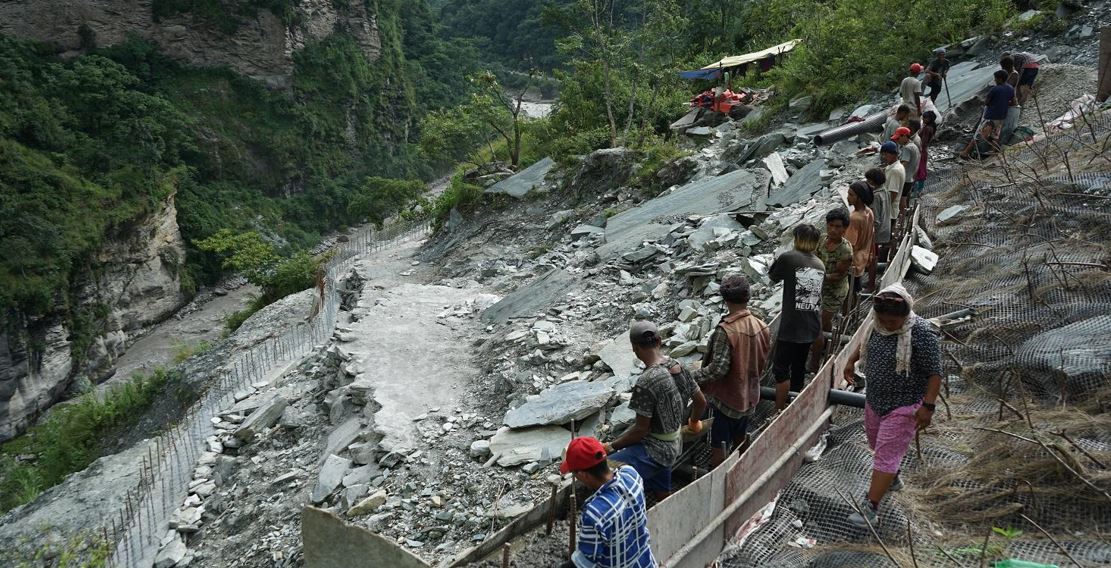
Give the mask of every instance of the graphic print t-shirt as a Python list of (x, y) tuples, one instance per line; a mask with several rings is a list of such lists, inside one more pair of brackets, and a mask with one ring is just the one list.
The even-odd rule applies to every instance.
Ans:
[(777, 340), (801, 343), (809, 343), (814, 341), (820, 332), (820, 305), (822, 285), (825, 268), (823, 263), (815, 255), (792, 250), (778, 257), (770, 268), (769, 275), (773, 282), (784, 281), (782, 309), (778, 331)]

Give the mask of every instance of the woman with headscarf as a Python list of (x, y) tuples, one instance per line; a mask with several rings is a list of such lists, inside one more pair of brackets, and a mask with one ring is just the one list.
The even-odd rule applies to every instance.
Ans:
[(940, 339), (930, 323), (913, 312), (913, 297), (899, 284), (893, 284), (883, 289), (874, 299), (873, 318), (866, 328), (864, 341), (849, 358), (844, 371), (844, 378), (850, 384), (854, 382), (856, 364), (860, 362), (867, 381), (865, 413), (865, 429), (869, 446), (874, 452), (874, 464), (868, 493), (858, 512), (852, 514), (848, 519), (853, 525), (863, 528), (877, 525), (879, 503), (888, 491), (902, 488), (898, 476), (902, 459), (917, 431), (926, 428), (931, 423), (941, 383)]

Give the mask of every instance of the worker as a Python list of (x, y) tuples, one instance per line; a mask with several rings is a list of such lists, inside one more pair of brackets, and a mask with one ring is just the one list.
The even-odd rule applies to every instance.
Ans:
[[(841, 311), (849, 291), (849, 273), (853, 258), (853, 246), (844, 236), (850, 222), (849, 212), (843, 208), (835, 208), (826, 214), (826, 237), (816, 249), (816, 255), (825, 267), (821, 296), (821, 329), (825, 334), (833, 331), (833, 316)], [(817, 372), (821, 356), (826, 344), (824, 334), (819, 334), (812, 345), (808, 370), (812, 372)]]
[(943, 87), (943, 83), (947, 78), (947, 74), (950, 67), (950, 63), (946, 58), (946, 49), (942, 47), (934, 50), (933, 53), (935, 57), (927, 66), (926, 71), (926, 86), (930, 88), (927, 97), (935, 103)]
[(874, 463), (868, 492), (858, 512), (853, 513), (848, 519), (851, 524), (863, 528), (877, 525), (879, 504), (888, 491), (901, 488), (898, 476), (902, 459), (916, 433), (930, 425), (941, 386), (941, 353), (939, 340), (930, 323), (913, 312), (913, 297), (899, 284), (892, 284), (877, 294), (873, 304), (873, 319), (866, 329), (863, 342), (850, 356), (843, 371), (845, 380), (850, 384), (855, 383), (855, 368), (859, 361), (868, 380), (864, 418), (867, 441), (874, 454)]
[[(1010, 85), (1006, 84), (1008, 73), (1001, 69), (994, 73), (995, 86), (990, 89), (986, 97), (981, 123), (977, 128), (977, 137), (973, 138), (959, 154), (961, 158), (967, 159), (974, 147), (979, 151), (978, 136), (986, 132), (991, 137), (983, 140), (987, 142), (993, 142), (998, 149), (1001, 143), (999, 139), (1004, 122), (1007, 117), (1010, 101), (1015, 97), (1015, 91)], [(991, 124), (991, 129), (985, 130), (985, 124)]]
[(650, 547), (650, 536), (648, 532), (643, 480), (634, 468), (625, 464), (612, 470), (607, 461), (607, 452), (602, 444), (594, 437), (577, 437), (568, 444), (560, 470), (561, 474), (573, 473), (575, 479), (595, 492), (583, 502), (580, 516), (577, 520), (577, 543), (571, 559), (560, 568), (655, 568), (657, 564)]
[(1004, 54), (999, 61), (1000, 68), (1008, 73), (1008, 77), (1005, 82), (1017, 91), (1020, 77), (1019, 71), (1015, 69), (1013, 58), (1008, 54)]
[(1016, 89), (1017, 103), (1020, 107), (1024, 105), (1032, 90), (1039, 71), (1039, 61), (1043, 56), (1027, 52), (1017, 52), (1012, 54), (1005, 53), (1002, 55), (1011, 57), (1014, 64), (1014, 68), (1019, 74), (1018, 84)]
[(787, 406), (789, 390), (798, 393), (803, 389), (807, 362), (811, 345), (821, 333), (820, 310), (822, 284), (826, 268), (814, 253), (818, 246), (821, 235), (817, 228), (809, 224), (801, 224), (793, 229), (794, 249), (784, 253), (775, 259), (770, 267), (768, 275), (772, 283), (783, 282), (783, 293), (779, 327), (776, 339), (772, 373), (776, 383), (775, 410), (780, 412)]
[(921, 64), (914, 62), (909, 67), (908, 76), (903, 79), (899, 87), (899, 95), (902, 103), (908, 106), (911, 112), (911, 116), (916, 118), (921, 114), (921, 102), (922, 86), (917, 77), (922, 71), (923, 68)]
[(851, 272), (853, 279), (853, 294), (860, 292), (864, 275), (872, 263), (873, 251), (875, 244), (875, 216), (870, 207), (873, 201), (873, 189), (868, 182), (859, 180), (850, 184), (847, 196), (847, 200), (852, 209), (849, 218), (849, 226), (845, 233), (845, 238), (850, 241), (853, 249), (853, 258)]
[(899, 162), (903, 165), (905, 177), (898, 205), (898, 216), (902, 216), (907, 207), (913, 184), (913, 176), (917, 172), (920, 156), (920, 147), (911, 140), (921, 123), (916, 120), (912, 120), (907, 123), (914, 124), (913, 128), (909, 126), (897, 129), (891, 140), (899, 145)]
[[(690, 375), (673, 359), (664, 355), (661, 350), (662, 342), (657, 326), (649, 321), (634, 321), (630, 329), (630, 339), (634, 353), (645, 366), (632, 390), (629, 407), (636, 415), (636, 422), (619, 437), (606, 445), (606, 451), (613, 460), (633, 466), (643, 479), (645, 488), (658, 502), (670, 494), (672, 469), (681, 451), (681, 428), (685, 422), (695, 431), (701, 431), (701, 419), (706, 407), (705, 397)], [(691, 407), (688, 412), (688, 403), (692, 401)]]
[(924, 189), (924, 183), (928, 176), (928, 150), (935, 134), (937, 126), (936, 121), (937, 114), (932, 111), (927, 111), (923, 113), (922, 122), (922, 126), (918, 133), (920, 142), (920, 154), (918, 168), (914, 175), (915, 182), (913, 187), (912, 198), (916, 199), (921, 196)]
[(879, 257), (881, 243), (890, 243), (890, 227), (888, 227), (886, 241), (880, 241), (880, 235), (881, 225), (886, 214), (885, 200), (881, 199), (877, 200), (875, 196), (880, 196), (882, 189), (886, 183), (886, 176), (883, 169), (877, 168), (871, 168), (865, 172), (865, 180), (873, 194), (873, 199), (869, 206), (873, 213), (874, 221), (872, 240), (873, 244), (870, 261), (868, 266), (869, 278), (870, 283), (868, 288), (869, 292), (874, 290), (877, 277), (877, 265)]
[(904, 126), (910, 114), (910, 107), (904, 103), (898, 106), (894, 115), (888, 118), (885, 124), (883, 134), (883, 140), (889, 140), (897, 128)]
[[(877, 222), (876, 236), (877, 250), (877, 262), (886, 262), (894, 241), (893, 226), (898, 217), (899, 210), (898, 206), (905, 179), (905, 168), (899, 160), (899, 147), (894, 141), (888, 140), (881, 145), (880, 152), (881, 161), (885, 167), (883, 171), (885, 181), (882, 187), (875, 197), (875, 210)], [(871, 288), (875, 289), (875, 278), (873, 277)]]
[(715, 467), (724, 461), (727, 451), (736, 448), (743, 452), (747, 445), (747, 428), (750, 417), (760, 399), (760, 381), (765, 370), (771, 345), (771, 333), (766, 323), (749, 311), (750, 287), (748, 280), (743, 275), (733, 274), (725, 277), (720, 284), (719, 293), (724, 301), (727, 312), (709, 338), (708, 349), (703, 358), (701, 368), (691, 371), (691, 376), (703, 391), (708, 402), (714, 408), (714, 418), (711, 428), (711, 466)]

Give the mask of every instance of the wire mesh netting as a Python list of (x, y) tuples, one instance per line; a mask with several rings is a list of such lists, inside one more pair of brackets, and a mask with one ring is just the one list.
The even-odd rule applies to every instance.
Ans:
[[(946, 380), (934, 425), (909, 450), (903, 464), (904, 488), (885, 497), (876, 537), (846, 520), (867, 491), (873, 461), (862, 427), (863, 410), (838, 408), (829, 431), (828, 448), (820, 460), (803, 466), (779, 496), (773, 513), (764, 525), (725, 548), (718, 562), (723, 567), (989, 566), (1006, 558), (1051, 565), (1111, 565), (1111, 469), (1111, 278), (1111, 151), (1111, 117), (1090, 115), (1074, 129), (1010, 149), (1001, 159), (932, 175), (921, 202), (923, 227), (936, 241), (940, 260), (932, 275), (910, 274), (904, 283), (917, 299), (916, 313), (929, 319), (971, 308), (974, 315), (942, 325)], [(938, 213), (948, 210), (949, 223), (938, 224)]]

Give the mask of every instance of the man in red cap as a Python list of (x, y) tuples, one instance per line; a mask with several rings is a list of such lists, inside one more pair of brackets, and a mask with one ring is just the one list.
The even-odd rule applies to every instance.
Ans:
[[(904, 166), (904, 172), (917, 172), (920, 155), (920, 149), (912, 140), (915, 131), (909, 127), (899, 127), (891, 138), (899, 147), (899, 162)], [(902, 192), (898, 205), (900, 215), (906, 210), (913, 185), (913, 175), (905, 175)], [(917, 120), (911, 122), (917, 124)]]
[(570, 563), (563, 564), (565, 568), (655, 568), (657, 564), (650, 547), (643, 482), (634, 467), (625, 465), (611, 471), (607, 461), (607, 453), (602, 443), (592, 437), (577, 437), (570, 442), (560, 469), (561, 474), (573, 473), (576, 479), (595, 493), (583, 502), (577, 529), (578, 541)]
[(903, 79), (899, 87), (899, 93), (902, 103), (910, 107), (912, 118), (917, 118), (921, 113), (921, 101), (922, 87), (920, 81), (916, 78), (922, 72), (922, 66), (916, 62), (910, 65), (908, 76)]

